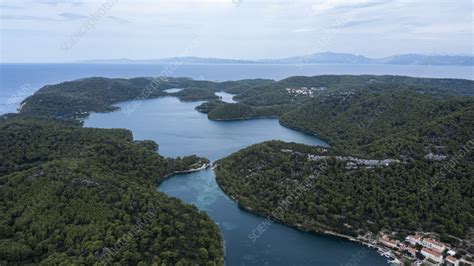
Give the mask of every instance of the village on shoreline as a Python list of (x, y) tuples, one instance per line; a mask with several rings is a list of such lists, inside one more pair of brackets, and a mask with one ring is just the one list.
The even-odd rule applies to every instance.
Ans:
[(398, 265), (440, 265), (453, 266), (474, 265), (473, 263), (465, 259), (465, 255), (466, 255), (447, 244), (435, 239), (433, 234), (418, 232), (408, 236), (402, 241), (396, 239), (387, 233), (380, 233), (376, 241), (363, 242), (363, 244), (376, 248), (380, 254), (390, 259), (389, 262)]

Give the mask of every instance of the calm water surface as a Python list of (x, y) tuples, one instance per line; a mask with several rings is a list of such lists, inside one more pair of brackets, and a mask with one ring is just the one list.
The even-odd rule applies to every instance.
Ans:
[[(210, 169), (189, 174), (177, 175), (163, 182), (157, 189), (169, 195), (174, 196), (207, 212), (219, 226), (225, 241), (227, 265), (356, 265), (387, 265), (386, 260), (373, 250), (346, 240), (320, 235), (306, 233), (278, 224), (271, 224), (255, 242), (248, 237), (264, 219), (239, 209), (235, 202), (229, 199), (217, 185), (214, 172)], [(291, 130), (280, 126), (277, 119), (260, 119), (243, 121), (217, 122), (208, 120), (206, 116), (193, 109), (202, 102), (183, 103), (173, 96), (143, 101), (133, 114), (128, 115), (121, 111), (102, 114), (92, 114), (85, 122), (85, 126), (105, 128), (126, 128), (132, 130), (136, 139), (152, 139), (160, 144), (159, 154), (172, 157), (194, 154), (206, 157), (213, 161), (228, 155), (252, 144), (267, 140), (276, 139), (301, 143), (328, 146), (323, 141), (309, 135)], [(233, 95), (221, 94), (222, 98), (228, 100)], [(127, 106), (126, 102), (117, 105), (123, 108)]]

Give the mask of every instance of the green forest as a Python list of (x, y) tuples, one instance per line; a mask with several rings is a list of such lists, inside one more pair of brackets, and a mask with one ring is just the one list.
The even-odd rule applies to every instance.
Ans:
[[(22, 107), (19, 113), (36, 116), (44, 116), (65, 119), (73, 119), (86, 117), (92, 112), (105, 112), (117, 110), (113, 104), (125, 101), (141, 101), (141, 100), (172, 95), (184, 101), (196, 101), (217, 100), (218, 98), (214, 93), (218, 91), (229, 91), (234, 92), (243, 91), (273, 82), (272, 80), (259, 79), (249, 80), (218, 82), (195, 80), (188, 78), (181, 78), (163, 77), (153, 78), (147, 77), (127, 79), (114, 79), (98, 77), (93, 77), (44, 86), (33, 95), (25, 99), (22, 103)], [(164, 90), (179, 88), (184, 90), (174, 93), (168, 93)]]
[(0, 119), (0, 195), (0, 264), (43, 264), (48, 265), (65, 264), (107, 264), (114, 263), (134, 265), (150, 264), (165, 265), (191, 265), (200, 264), (223, 265), (223, 244), (217, 225), (202, 211), (155, 190), (156, 184), (172, 172), (186, 170), (209, 161), (195, 156), (173, 159), (165, 158), (156, 153), (157, 144), (151, 141), (134, 141), (130, 131), (118, 129), (99, 129), (83, 128), (74, 123), (46, 118), (30, 117), (23, 115), (9, 115)]
[[(82, 128), (80, 120), (91, 113), (117, 110), (116, 103), (174, 95), (183, 101), (206, 101), (195, 108), (213, 120), (252, 119), (262, 117), (277, 117), (281, 125), (321, 137), (331, 145), (329, 149), (273, 141), (251, 146), (217, 162), (217, 179), (222, 188), (242, 206), (292, 225), (315, 231), (330, 230), (352, 235), (389, 230), (403, 231), (424, 230), (437, 232), (445, 239), (465, 239), (474, 224), (473, 180), (474, 80), (416, 78), (399, 76), (349, 75), (323, 75), (311, 77), (296, 76), (280, 80), (254, 79), (219, 82), (170, 77), (121, 79), (89, 78), (45, 86), (23, 101), (19, 114), (0, 117), (0, 186), (2, 196), (0, 207), (0, 263), (25, 264), (94, 264), (106, 261), (122, 264), (194, 265), (198, 264), (221, 265), (223, 261), (223, 243), (218, 228), (205, 213), (155, 190), (155, 186), (170, 174), (208, 163), (207, 159), (192, 156), (172, 159), (163, 157), (156, 153), (158, 145), (152, 141), (134, 141), (130, 131), (119, 129), (100, 129)], [(374, 166), (352, 165), (336, 156), (370, 159), (394, 159), (399, 163)], [(285, 206), (284, 212), (275, 212), (283, 201), (301, 190), (301, 184), (307, 184), (303, 194)], [(214, 94), (219, 91), (233, 93), (237, 103), (224, 103)], [(472, 253), (474, 248), (458, 240), (457, 244)], [(174, 88), (183, 89), (175, 94), (165, 91)]]
[(370, 92), (359, 92), (347, 97), (340, 97), (334, 96), (317, 98), (281, 116), (279, 121), (282, 125), (316, 135), (328, 141), (335, 150), (348, 153), (372, 157), (384, 157), (421, 158), (430, 152), (442, 154), (452, 154), (473, 137), (474, 121), (474, 98), (465, 96), (452, 96), (439, 98), (431, 95), (421, 94), (410, 91), (402, 90), (400, 91)]
[[(267, 86), (248, 90), (233, 98), (239, 100), (238, 104), (215, 103), (205, 108), (209, 118), (219, 120), (277, 115), (280, 123), (284, 126), (315, 135), (327, 141), (331, 146), (329, 150), (307, 146), (280, 142), (268, 142), (249, 147), (217, 162), (216, 174), (218, 182), (225, 191), (238, 201), (241, 206), (291, 225), (297, 225), (308, 230), (319, 231), (330, 230), (354, 236), (371, 231), (390, 230), (404, 232), (420, 230), (439, 233), (443, 239), (464, 239), (456, 244), (472, 253), (474, 248), (468, 238), (474, 222), (473, 180), (474, 172), (473, 142), (474, 138), (474, 85), (473, 81), (441, 79), (423, 79), (393, 76), (318, 76), (314, 77), (292, 77)], [(337, 160), (335, 156), (356, 157), (363, 159), (397, 159), (400, 163), (373, 167), (353, 166), (342, 160)], [(308, 189), (282, 212), (282, 202), (309, 181)], [(291, 94), (286, 88), (312, 88), (312, 96)], [(329, 156), (323, 160), (310, 160), (308, 155)], [(275, 112), (263, 115), (256, 111), (264, 108)]]
[[(328, 99), (340, 99), (355, 93), (374, 93), (391, 92), (396, 93), (403, 91), (420, 95), (430, 95), (434, 97), (444, 97), (455, 96), (459, 97), (474, 96), (474, 81), (469, 80), (449, 79), (416, 78), (403, 76), (349, 75), (322, 75), (310, 77), (300, 76), (291, 77), (278, 81), (271, 82), (269, 81), (263, 82), (258, 86), (238, 90), (228, 87), (220, 87), (220, 90), (236, 94), (234, 98), (239, 103), (231, 104), (222, 103), (209, 105), (202, 109), (208, 114), (209, 119), (218, 120), (248, 119), (262, 117), (275, 116), (280, 117), (289, 112), (304, 108), (315, 100)], [(287, 92), (286, 88), (303, 88), (313, 89), (313, 97), (291, 94)]]
[[(350, 167), (348, 163), (336, 158), (337, 152), (316, 147), (278, 141), (270, 141), (248, 147), (216, 162), (216, 174), (219, 185), (242, 206), (263, 215), (272, 217), (287, 224), (296, 225), (304, 229), (318, 232), (329, 230), (353, 236), (362, 235), (369, 231), (376, 233), (382, 230), (405, 232), (420, 230), (440, 233), (445, 240), (453, 236), (465, 239), (474, 224), (474, 175), (473, 154), (474, 142), (470, 143), (470, 151), (448, 171), (444, 170), (449, 162), (432, 162), (425, 160), (408, 161), (370, 168), (362, 166)], [(461, 242), (455, 244), (469, 250), (472, 254), (473, 247)], [(328, 156), (318, 160), (311, 159), (310, 155)], [(433, 179), (441, 171), (447, 175)]]

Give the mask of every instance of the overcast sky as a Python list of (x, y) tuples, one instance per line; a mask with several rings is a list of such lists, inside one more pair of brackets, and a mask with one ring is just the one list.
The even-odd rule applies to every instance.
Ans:
[(1, 62), (59, 62), (92, 59), (128, 58), (147, 59), (180, 56), (193, 56), (241, 59), (278, 58), (328, 51), (353, 53), (373, 57), (379, 57), (404, 53), (473, 54), (473, 0), (377, 0), (313, 0), (273, 1), (251, 0), (174, 0), (137, 1), (127, 0), (99, 0), (95, 1), (65, 0), (8, 1), (0, 0), (1, 40)]

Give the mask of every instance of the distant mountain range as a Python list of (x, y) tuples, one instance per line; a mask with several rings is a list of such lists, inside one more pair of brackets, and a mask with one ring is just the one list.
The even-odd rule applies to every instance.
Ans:
[(470, 55), (461, 55), (457, 56), (449, 55), (433, 55), (411, 54), (403, 54), (380, 58), (369, 58), (364, 56), (346, 53), (338, 53), (327, 52), (323, 53), (317, 53), (304, 56), (291, 57), (279, 59), (242, 60), (193, 57), (177, 57), (158, 59), (141, 59), (137, 60), (133, 59), (113, 59), (80, 61), (80, 63), (168, 63), (177, 62), (189, 64), (324, 64), (381, 64), (404, 65), (445, 65), (474, 66), (474, 56)]
[(172, 58), (152, 59), (129, 59), (125, 58), (119, 59), (90, 60), (79, 61), (82, 63), (170, 63), (178, 61), (182, 63), (197, 64), (207, 63), (214, 64), (255, 64), (260, 62), (258, 61), (244, 60), (222, 59), (212, 58), (190, 57), (170, 57)]

